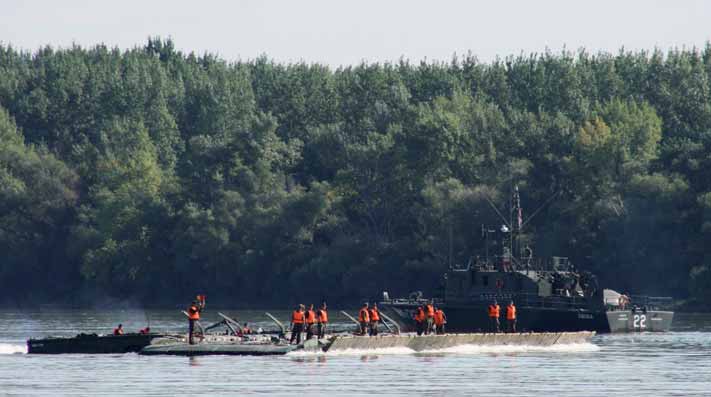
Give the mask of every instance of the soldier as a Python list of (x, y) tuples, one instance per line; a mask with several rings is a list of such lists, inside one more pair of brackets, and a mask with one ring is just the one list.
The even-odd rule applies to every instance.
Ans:
[(500, 312), (500, 307), (495, 299), (492, 304), (488, 308), (488, 313), (490, 321), (490, 331), (496, 333), (500, 332), (500, 324), (499, 320)]
[(435, 314), (433, 303), (431, 302), (425, 306), (426, 324), (425, 333), (426, 335), (434, 331), (434, 312)]
[(199, 323), (200, 316), (200, 312), (204, 309), (205, 305), (205, 299), (204, 295), (198, 295), (196, 299), (192, 303), (189, 307), (187, 311), (189, 323), (189, 330), (188, 341), (190, 345), (194, 344), (194, 340), (193, 335), (194, 334), (196, 325), (200, 330), (201, 335), (203, 331)]
[(508, 332), (513, 333), (517, 332), (516, 331), (516, 327), (517, 317), (516, 308), (513, 301), (511, 301), (509, 305), (508, 305), (506, 309), (507, 327)]
[(420, 306), (419, 306), (416, 311), (414, 318), (416, 325), (416, 331), (418, 336), (422, 335), (424, 331), (425, 325), (425, 314), (424, 309)]
[(292, 329), (290, 341), (290, 344), (294, 343), (295, 339), (297, 346), (301, 341), (301, 334), (303, 330), (305, 320), (304, 309), (304, 305), (300, 304), (292, 314), (292, 319), (291, 321)]
[(526, 245), (524, 249), (524, 257), (526, 261), (526, 270), (530, 270), (533, 253), (533, 251), (530, 247), (529, 245)]
[(377, 303), (373, 303), (373, 307), (369, 310), (370, 328), (370, 336), (377, 336), (378, 332), (378, 324), (380, 320), (380, 317), (377, 305)]
[(314, 311), (314, 306), (315, 305), (311, 304), (308, 311), (306, 311), (305, 316), (306, 336), (306, 340), (309, 340), (313, 338), (314, 325), (316, 321), (316, 315)]
[(368, 304), (369, 303), (365, 302), (359, 312), (359, 317), (358, 319), (360, 326), (361, 335), (366, 335), (368, 331), (370, 323), (370, 318), (369, 313)]
[(317, 329), (318, 339), (322, 339), (324, 337), (328, 321), (327, 304), (324, 302), (321, 307), (321, 309), (317, 311), (316, 316), (317, 314)]
[(442, 310), (441, 308), (435, 308), (434, 320), (435, 326), (435, 331), (437, 335), (443, 335), (445, 332), (446, 316)]

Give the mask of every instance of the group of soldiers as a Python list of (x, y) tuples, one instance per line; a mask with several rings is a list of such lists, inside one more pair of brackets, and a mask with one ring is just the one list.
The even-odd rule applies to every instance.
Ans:
[(421, 335), (423, 334), (428, 335), (431, 333), (441, 335), (445, 333), (446, 316), (440, 307), (435, 307), (433, 303), (431, 302), (423, 306), (418, 306), (415, 312), (414, 317), (417, 335)]
[[(329, 320), (325, 301), (318, 310), (314, 310), (314, 304), (309, 305), (308, 311), (303, 304), (298, 305), (292, 314), (291, 323), (291, 334), (290, 343), (300, 344), (302, 339), (302, 333), (306, 333), (306, 340), (312, 339), (315, 334), (319, 340), (324, 337)], [(425, 335), (434, 334), (441, 335), (445, 333), (446, 316), (441, 308), (434, 306), (433, 301), (417, 308), (414, 314), (417, 335)], [(381, 321), (381, 315), (375, 302), (371, 307), (366, 301), (359, 311), (358, 320), (361, 335), (366, 335), (374, 336), (378, 335), (378, 326)], [(196, 300), (192, 302), (186, 313), (189, 320), (189, 343), (193, 344), (193, 333), (200, 317), (200, 313), (205, 307), (205, 295), (199, 295)], [(502, 310), (495, 299), (488, 308), (491, 332), (501, 332), (500, 318)], [(516, 323), (517, 319), (516, 308), (512, 300), (507, 307), (505, 312), (507, 324), (506, 332), (516, 332)], [(120, 324), (115, 333), (123, 332)]]
[(318, 339), (322, 339), (325, 334), (328, 321), (327, 304), (324, 302), (318, 310), (314, 311), (314, 304), (310, 305), (308, 310), (305, 309), (305, 305), (301, 304), (292, 312), (291, 327), (292, 332), (291, 334), (290, 343), (300, 344), (301, 342), (302, 333), (306, 332), (306, 340), (312, 339), (314, 332), (314, 324), (316, 328), (315, 332)]
[[(500, 319), (501, 309), (496, 300), (494, 300), (488, 308), (488, 313), (490, 324), (490, 331), (498, 333), (501, 332)], [(509, 305), (506, 308), (506, 315), (507, 327), (506, 331), (512, 333), (516, 333), (516, 324), (517, 320), (516, 307), (513, 301), (510, 301)]]
[(377, 306), (377, 303), (373, 303), (372, 307), (369, 307), (368, 302), (365, 302), (361, 309), (359, 311), (358, 321), (360, 326), (360, 334), (364, 336), (366, 333), (370, 336), (378, 336), (378, 325), (381, 321), (381, 315)]

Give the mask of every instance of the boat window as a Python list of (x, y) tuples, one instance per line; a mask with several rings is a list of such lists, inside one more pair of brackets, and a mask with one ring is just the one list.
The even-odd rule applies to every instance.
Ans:
[(482, 282), (483, 286), (488, 286), (488, 276), (482, 276)]

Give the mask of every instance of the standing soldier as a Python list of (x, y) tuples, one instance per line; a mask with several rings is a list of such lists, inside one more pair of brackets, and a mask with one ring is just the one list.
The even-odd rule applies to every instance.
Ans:
[(198, 295), (196, 299), (192, 303), (189, 307), (187, 311), (189, 323), (189, 331), (188, 340), (190, 345), (194, 344), (193, 334), (194, 334), (196, 324), (199, 327), (201, 332), (203, 331), (198, 322), (200, 318), (200, 312), (204, 309), (205, 305), (205, 295)]
[(425, 313), (422, 307), (423, 306), (418, 306), (418, 307), (415, 314), (414, 319), (416, 323), (416, 331), (418, 336), (422, 335), (424, 331), (425, 323)]
[(508, 306), (507, 305), (506, 311), (506, 315), (508, 328), (508, 332), (515, 333), (516, 331), (516, 325), (517, 319), (516, 308), (513, 301), (512, 300)]
[(441, 308), (435, 308), (434, 320), (436, 332), (437, 335), (443, 335), (445, 332), (444, 326), (446, 322), (446, 316), (442, 310)]
[(360, 308), (359, 314), (359, 318), (358, 318), (360, 326), (361, 335), (366, 335), (366, 333), (369, 327), (370, 321), (369, 315), (368, 304), (366, 301), (361, 309)]
[(426, 305), (426, 326), (425, 333), (426, 335), (433, 331), (434, 329), (434, 307), (432, 303), (433, 302), (431, 302)]
[(526, 261), (526, 270), (530, 270), (533, 252), (529, 245), (526, 245), (524, 249), (524, 257)]
[(379, 312), (378, 310), (377, 303), (374, 303), (372, 308), (369, 310), (370, 328), (370, 336), (377, 336), (378, 332), (378, 324), (380, 320)]
[(292, 344), (296, 338), (296, 345), (300, 344), (301, 340), (301, 334), (303, 330), (305, 320), (304, 309), (304, 305), (300, 304), (293, 312), (291, 321), (292, 329), (291, 333), (290, 344)]
[(318, 339), (324, 338), (325, 332), (328, 322), (327, 306), (325, 302), (321, 305), (321, 309), (317, 311), (317, 327)]
[(490, 320), (490, 331), (496, 333), (500, 332), (500, 324), (499, 320), (500, 312), (500, 307), (495, 299), (492, 304), (488, 308), (488, 313)]
[(316, 321), (316, 316), (314, 310), (314, 306), (315, 305), (311, 304), (308, 311), (306, 311), (305, 316), (306, 336), (306, 340), (310, 340), (313, 336), (313, 332), (314, 324)]

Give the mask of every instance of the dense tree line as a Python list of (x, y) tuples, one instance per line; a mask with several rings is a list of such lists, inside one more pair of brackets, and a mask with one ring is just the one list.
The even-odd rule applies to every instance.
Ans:
[(231, 64), (212, 55), (181, 54), (170, 40), (150, 39), (144, 47), (126, 51), (106, 47), (54, 49), (47, 47), (31, 53), (0, 45), (0, 282), (4, 298), (73, 302), (100, 296), (164, 303), (203, 291), (223, 302), (270, 303), (325, 299), (346, 303), (387, 290), (396, 295), (418, 289), (433, 293), (445, 268), (483, 252), (482, 224), (501, 224), (488, 202), (506, 203), (513, 185), (518, 185), (527, 214), (541, 206), (542, 210), (528, 225), (524, 239), (534, 245), (537, 256), (562, 255), (600, 276), (602, 284), (617, 289), (711, 301), (711, 48), (647, 52), (530, 54), (483, 63), (471, 55), (448, 62), (364, 64), (333, 69), (317, 64), (279, 64), (264, 58)]

